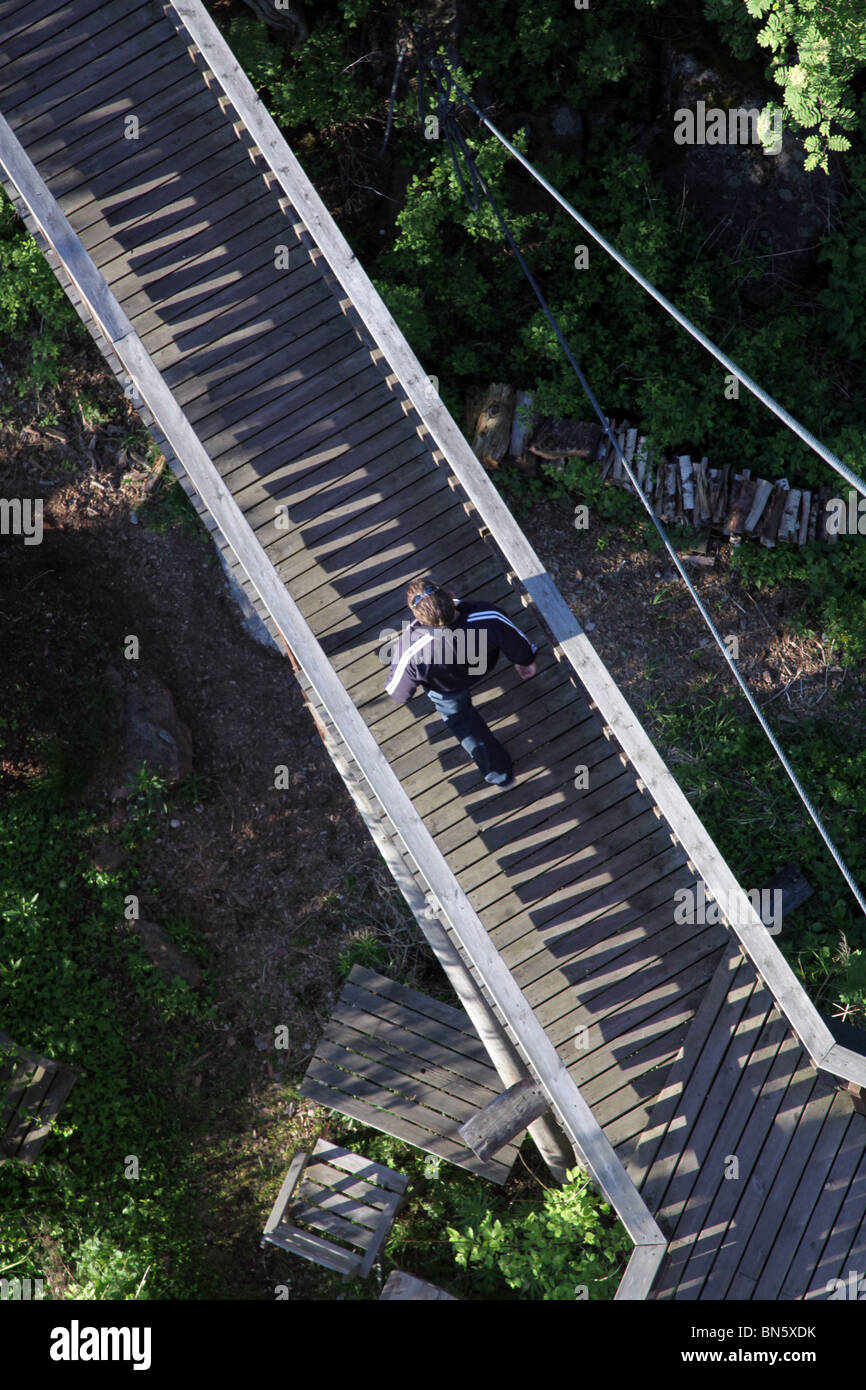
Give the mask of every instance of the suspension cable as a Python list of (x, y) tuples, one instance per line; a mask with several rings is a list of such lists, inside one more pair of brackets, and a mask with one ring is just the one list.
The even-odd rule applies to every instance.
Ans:
[[(820, 816), (750, 690), (691, 580), (629, 463), (625, 457), (591, 388), (511, 233), (510, 229), (477, 165), (458, 122), (451, 92), (456, 91), (496, 135), (495, 129), (456, 84), (439, 57), (431, 58), (419, 48), (419, 109), (421, 102), (420, 68), (426, 62), (436, 96), (437, 115), (446, 137), (457, 177), (469, 205), (474, 211), (478, 208), (477, 191), (481, 192), (488, 202), (569, 363), (601, 423), (604, 433), (611, 443), (618, 459), (642, 503), (717, 645), (796, 791), (847, 883), (861, 910), (866, 916), (866, 899), (829, 835)], [(731, 363), (732, 370), (767, 404), (807, 442), (811, 441), (820, 453), (847, 475), (851, 472), (768, 397)], [(608, 247), (619, 261), (702, 342), (704, 336), (686, 320), (612, 249)], [(726, 364), (730, 361), (706, 339), (704, 344)], [(866, 494), (866, 486), (851, 473), (852, 482)], [(459, 159), (467, 169), (468, 181), (460, 174)], [(524, 163), (522, 156), (501, 137), (505, 145)]]

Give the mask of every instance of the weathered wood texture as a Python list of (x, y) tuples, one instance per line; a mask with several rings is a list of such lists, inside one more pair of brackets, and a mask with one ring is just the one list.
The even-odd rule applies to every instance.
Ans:
[(53, 1121), (59, 1113), (76, 1079), (74, 1071), (66, 1065), (21, 1049), (6, 1034), (0, 1034), (0, 1163), (11, 1157), (27, 1165), (34, 1162), (50, 1133)]
[(835, 1280), (848, 1273), (855, 1234), (866, 1218), (866, 1118), (855, 1112), (851, 1099), (814, 1069), (751, 966), (733, 948), (725, 953), (679, 1058), (668, 1074), (666, 1090), (650, 1111), (650, 1122), (629, 1169), (671, 1243), (650, 1296), (655, 1299), (828, 1299)]
[(354, 966), (299, 1089), (307, 1097), (497, 1183), (504, 1183), (516, 1158), (526, 1120), (508, 1144), (488, 1162), (479, 1159), (458, 1133), (461, 1127), (504, 1091), (466, 1014), (361, 967)]
[(300, 1152), (294, 1156), (265, 1227), (261, 1245), (271, 1244), (340, 1273), (345, 1277), (368, 1275), (383, 1245), (408, 1188), (407, 1176), (320, 1139), (311, 1154)]
[(520, 1134), (530, 1122), (540, 1117), (549, 1108), (549, 1102), (542, 1088), (531, 1079), (516, 1083), (486, 1105), (479, 1113), (460, 1126), (459, 1135), (478, 1157), (484, 1161), (500, 1151)]

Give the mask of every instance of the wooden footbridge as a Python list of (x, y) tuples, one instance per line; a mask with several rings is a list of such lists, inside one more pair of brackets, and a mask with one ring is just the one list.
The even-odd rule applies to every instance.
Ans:
[[(236, 578), (277, 641), (284, 641), (337, 767), (458, 992), (462, 1011), (449, 1021), (367, 979), (352, 987), (374, 1002), (345, 1001), (310, 1082), (334, 1109), (411, 1118), (417, 1104), (435, 1131), (435, 1095), (459, 1099), (453, 1120), (526, 1077), (540, 1083), (549, 1111), (529, 1127), (554, 1169), (574, 1150), (615, 1206), (636, 1245), (618, 1298), (819, 1299), (866, 1262), (866, 1119), (856, 1110), (866, 1079), (866, 1057), (839, 1044), (808, 999), (483, 470), (199, 0), (0, 0), (0, 158), (6, 187), (84, 321), (188, 491)], [(501, 794), (486, 787), (421, 699), (399, 708), (383, 693), (382, 630), (400, 626), (404, 583), (426, 570), (511, 615), (539, 647), (538, 676), (522, 683), (509, 671), (488, 680), (478, 702), (515, 759), (516, 786)], [(673, 893), (702, 883), (736, 925), (677, 924)], [(489, 1055), (461, 1072), (467, 1017)], [(340, 1063), (340, 1046), (357, 1056), (355, 1081)], [(426, 1053), (428, 1024), (451, 1029)]]

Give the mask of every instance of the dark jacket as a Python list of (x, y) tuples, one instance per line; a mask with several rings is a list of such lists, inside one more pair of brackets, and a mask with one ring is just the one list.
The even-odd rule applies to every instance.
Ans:
[(399, 703), (406, 703), (420, 686), (447, 694), (468, 689), (495, 668), (501, 650), (510, 662), (529, 666), (537, 649), (502, 612), (482, 602), (456, 600), (455, 616), (450, 628), (428, 627), (415, 620), (405, 627), (395, 652), (386, 689)]

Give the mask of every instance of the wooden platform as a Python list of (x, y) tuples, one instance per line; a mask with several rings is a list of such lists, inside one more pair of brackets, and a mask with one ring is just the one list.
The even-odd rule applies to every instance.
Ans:
[(4, 1034), (0, 1034), (0, 1163), (11, 1157), (27, 1165), (35, 1160), (51, 1131), (52, 1122), (59, 1113), (76, 1079), (74, 1071), (64, 1064), (23, 1050)]
[[(380, 343), (397, 340), (355, 265), (333, 253), (333, 229), (296, 172), (288, 197), (286, 148), (253, 138), (237, 110), (243, 94), (225, 92), (183, 23), (190, 0), (75, 0), (74, 5), (0, 0), (0, 110), (112, 293), (196, 435), (264, 555), (267, 581), (276, 575), (345, 685), (340, 696), (397, 779), (403, 807), (419, 817), (524, 999), (622, 1161), (629, 1163), (674, 1243), (657, 1286), (659, 1297), (755, 1297), (820, 1296), (822, 1278), (861, 1251), (862, 1119), (809, 1066), (751, 965), (731, 984), (728, 928), (674, 921), (675, 890), (734, 881), (597, 661), (571, 635), (559, 596), (512, 523), (501, 551), (488, 532), (502, 504), (465, 464), (465, 441), (436, 447), (454, 429), (410, 396)], [(423, 698), (398, 708), (384, 692), (383, 641), (407, 616), (401, 593), (408, 579), (430, 569), (462, 596), (484, 599), (507, 614), (539, 647), (537, 677), (522, 683), (510, 669), (494, 672), (479, 689), (478, 705), (515, 760), (516, 785), (498, 795), (485, 785)], [(380, 1032), (389, 1010), (417, 1007), (388, 997), (365, 980), (355, 1025), (327, 1042), (308, 1080), (334, 1109), (393, 1117), (441, 1147), (465, 1089), (491, 1085), (431, 1058), (422, 1093), (411, 1079), (424, 1029), (402, 1016), (390, 1020), (409, 1037), (396, 1045)], [(756, 922), (741, 934), (791, 1016), (806, 1017), (799, 988), (769, 951), (765, 930)], [(107, 340), (44, 238), (46, 256), (120, 379), (135, 396), (119, 330)], [(202, 500), (195, 503), (251, 602), (275, 635), (276, 625)], [(140, 411), (190, 493), (194, 491), (161, 426)], [(761, 1195), (767, 1182), (775, 1214), (796, 1203), (796, 1222), (773, 1228)], [(823, 1057), (831, 1034), (806, 1019), (813, 1056)], [(719, 1172), (719, 1156), (740, 1155), (740, 1185)], [(404, 381), (420, 369), (398, 342)], [(138, 119), (137, 139), (123, 138), (129, 116)]]
[(478, 1159), (459, 1137), (458, 1128), (504, 1090), (465, 1013), (355, 965), (300, 1087), (301, 1093), (327, 1107), (500, 1184), (506, 1181), (517, 1155), (522, 1137), (485, 1162)]
[(671, 1243), (652, 1293), (658, 1299), (775, 1300), (829, 1298), (833, 1280), (863, 1269), (866, 1258), (866, 1117), (854, 1112), (851, 1099), (815, 1070), (749, 964), (733, 949), (726, 951), (662, 1096), (651, 1109), (649, 1126), (630, 1169)]

